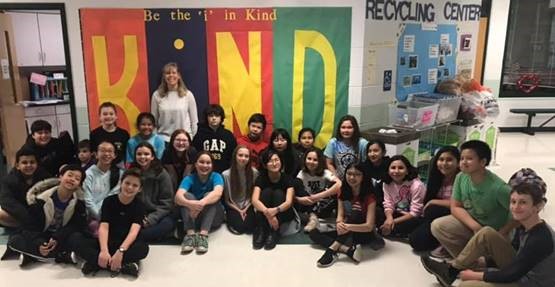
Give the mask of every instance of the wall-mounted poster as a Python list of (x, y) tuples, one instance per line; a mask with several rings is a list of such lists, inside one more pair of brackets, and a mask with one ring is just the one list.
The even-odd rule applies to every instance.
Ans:
[[(479, 32), (479, 26), (482, 0), (419, 0), (403, 1), (365, 0), (366, 19), (364, 35), (364, 50), (373, 50), (372, 58), (365, 58), (363, 66), (367, 67), (372, 64), (371, 69), (363, 70), (370, 75), (380, 75), (385, 70), (392, 70), (394, 82), (391, 90), (383, 91), (381, 83), (377, 81), (363, 83), (364, 90), (367, 95), (364, 102), (371, 106), (389, 104), (392, 100), (405, 101), (409, 94), (422, 93), (432, 93), (439, 81), (454, 77), (460, 70), (472, 76), (473, 64), (476, 56), (475, 45), (471, 40), (476, 38)], [(420, 84), (413, 84), (413, 75), (421, 75)], [(459, 64), (468, 62), (472, 64), (459, 69)], [(460, 37), (464, 35), (470, 35), (470, 37)], [(418, 82), (417, 77), (414, 82)]]
[(112, 101), (118, 106), (118, 125), (134, 134), (134, 122), (139, 112), (150, 111), (150, 97), (160, 83), (162, 67), (169, 62), (176, 62), (180, 68), (184, 82), (195, 96), (199, 113), (210, 103), (219, 103), (226, 110), (225, 126), (237, 135), (246, 134), (248, 118), (254, 113), (264, 113), (268, 121), (268, 134), (274, 126), (287, 129), (295, 136), (302, 127), (311, 127), (317, 132), (316, 145), (321, 147), (328, 141), (339, 118), (347, 113), (351, 36), (351, 8), (319, 7), (293, 7), (281, 8), (268, 7), (264, 8), (226, 8), (122, 9), (80, 9), (90, 127), (94, 128), (98, 122), (97, 108), (103, 101)]

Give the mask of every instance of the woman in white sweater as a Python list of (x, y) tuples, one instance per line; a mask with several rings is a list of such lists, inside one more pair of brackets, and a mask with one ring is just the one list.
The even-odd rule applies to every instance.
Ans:
[(165, 142), (169, 142), (171, 133), (178, 129), (184, 129), (193, 137), (196, 133), (197, 129), (198, 119), (196, 102), (192, 92), (188, 90), (183, 81), (180, 73), (177, 64), (172, 62), (165, 65), (162, 70), (162, 77), (160, 86), (153, 94), (151, 101), (151, 112), (154, 116), (158, 125), (157, 133), (163, 138)]

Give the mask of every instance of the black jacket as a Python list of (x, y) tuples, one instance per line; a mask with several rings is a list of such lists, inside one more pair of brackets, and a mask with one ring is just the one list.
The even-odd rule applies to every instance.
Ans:
[[(29, 205), (29, 211), (32, 221), (23, 228), (28, 231), (43, 232), (48, 230), (49, 226), (52, 224), (55, 211), (52, 197), (57, 190), (59, 185), (59, 180), (56, 178), (40, 182), (31, 188), (27, 194), (27, 202)], [(87, 225), (87, 220), (86, 207), (83, 198), (83, 191), (80, 187), (75, 191), (64, 212), (62, 225), (51, 237), (59, 241), (65, 241), (69, 235), (75, 232), (85, 232)]]
[(46, 171), (52, 175), (57, 175), (60, 167), (64, 164), (68, 164), (74, 162), (75, 150), (71, 137), (66, 133), (60, 139), (52, 137), (49, 143), (45, 146), (38, 146), (30, 135), (23, 146), (34, 150), (37, 156), (38, 165), (46, 169)]
[(220, 173), (229, 168), (232, 160), (232, 154), (237, 145), (234, 135), (222, 125), (218, 129), (214, 130), (205, 124), (198, 124), (199, 127), (193, 141), (193, 146), (199, 151), (205, 150), (210, 152), (214, 159), (213, 166), (213, 170)]
[(18, 170), (14, 168), (1, 180), (0, 195), (0, 207), (22, 224), (28, 223), (29, 219), (28, 205), (26, 199), (26, 194), (31, 187), (36, 183), (50, 177), (49, 173), (39, 166), (33, 175), (32, 178), (31, 184), (27, 184), (24, 175)]

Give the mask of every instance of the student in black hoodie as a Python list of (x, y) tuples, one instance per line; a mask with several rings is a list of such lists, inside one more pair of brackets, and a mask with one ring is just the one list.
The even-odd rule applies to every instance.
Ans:
[(28, 205), (26, 201), (26, 192), (36, 183), (51, 176), (42, 168), (38, 166), (36, 156), (33, 150), (24, 147), (16, 152), (16, 160), (15, 167), (1, 180), (0, 197), (0, 224), (7, 227), (17, 227), (29, 222), (29, 216)]
[(31, 134), (23, 146), (34, 150), (37, 157), (38, 165), (46, 169), (47, 172), (52, 175), (57, 175), (60, 167), (65, 164), (70, 163), (74, 161), (74, 145), (72, 139), (67, 132), (63, 133), (62, 137), (58, 138), (52, 137), (52, 128), (51, 124), (44, 120), (36, 120), (31, 126)]
[(210, 104), (204, 111), (204, 123), (200, 123), (197, 134), (195, 136), (193, 142), (193, 146), (199, 151), (205, 150), (211, 153), (214, 160), (214, 171), (221, 173), (230, 168), (232, 158), (232, 154), (237, 144), (236, 140), (231, 131), (225, 129), (223, 122), (225, 118), (225, 114), (223, 108), (217, 104)]

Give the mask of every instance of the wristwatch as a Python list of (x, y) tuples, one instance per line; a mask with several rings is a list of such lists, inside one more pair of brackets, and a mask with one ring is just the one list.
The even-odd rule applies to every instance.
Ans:
[(276, 208), (278, 213), (281, 213), (281, 209), (280, 206), (277, 206)]
[(119, 247), (118, 251), (122, 253), (125, 253), (126, 251), (126, 249), (122, 247)]

